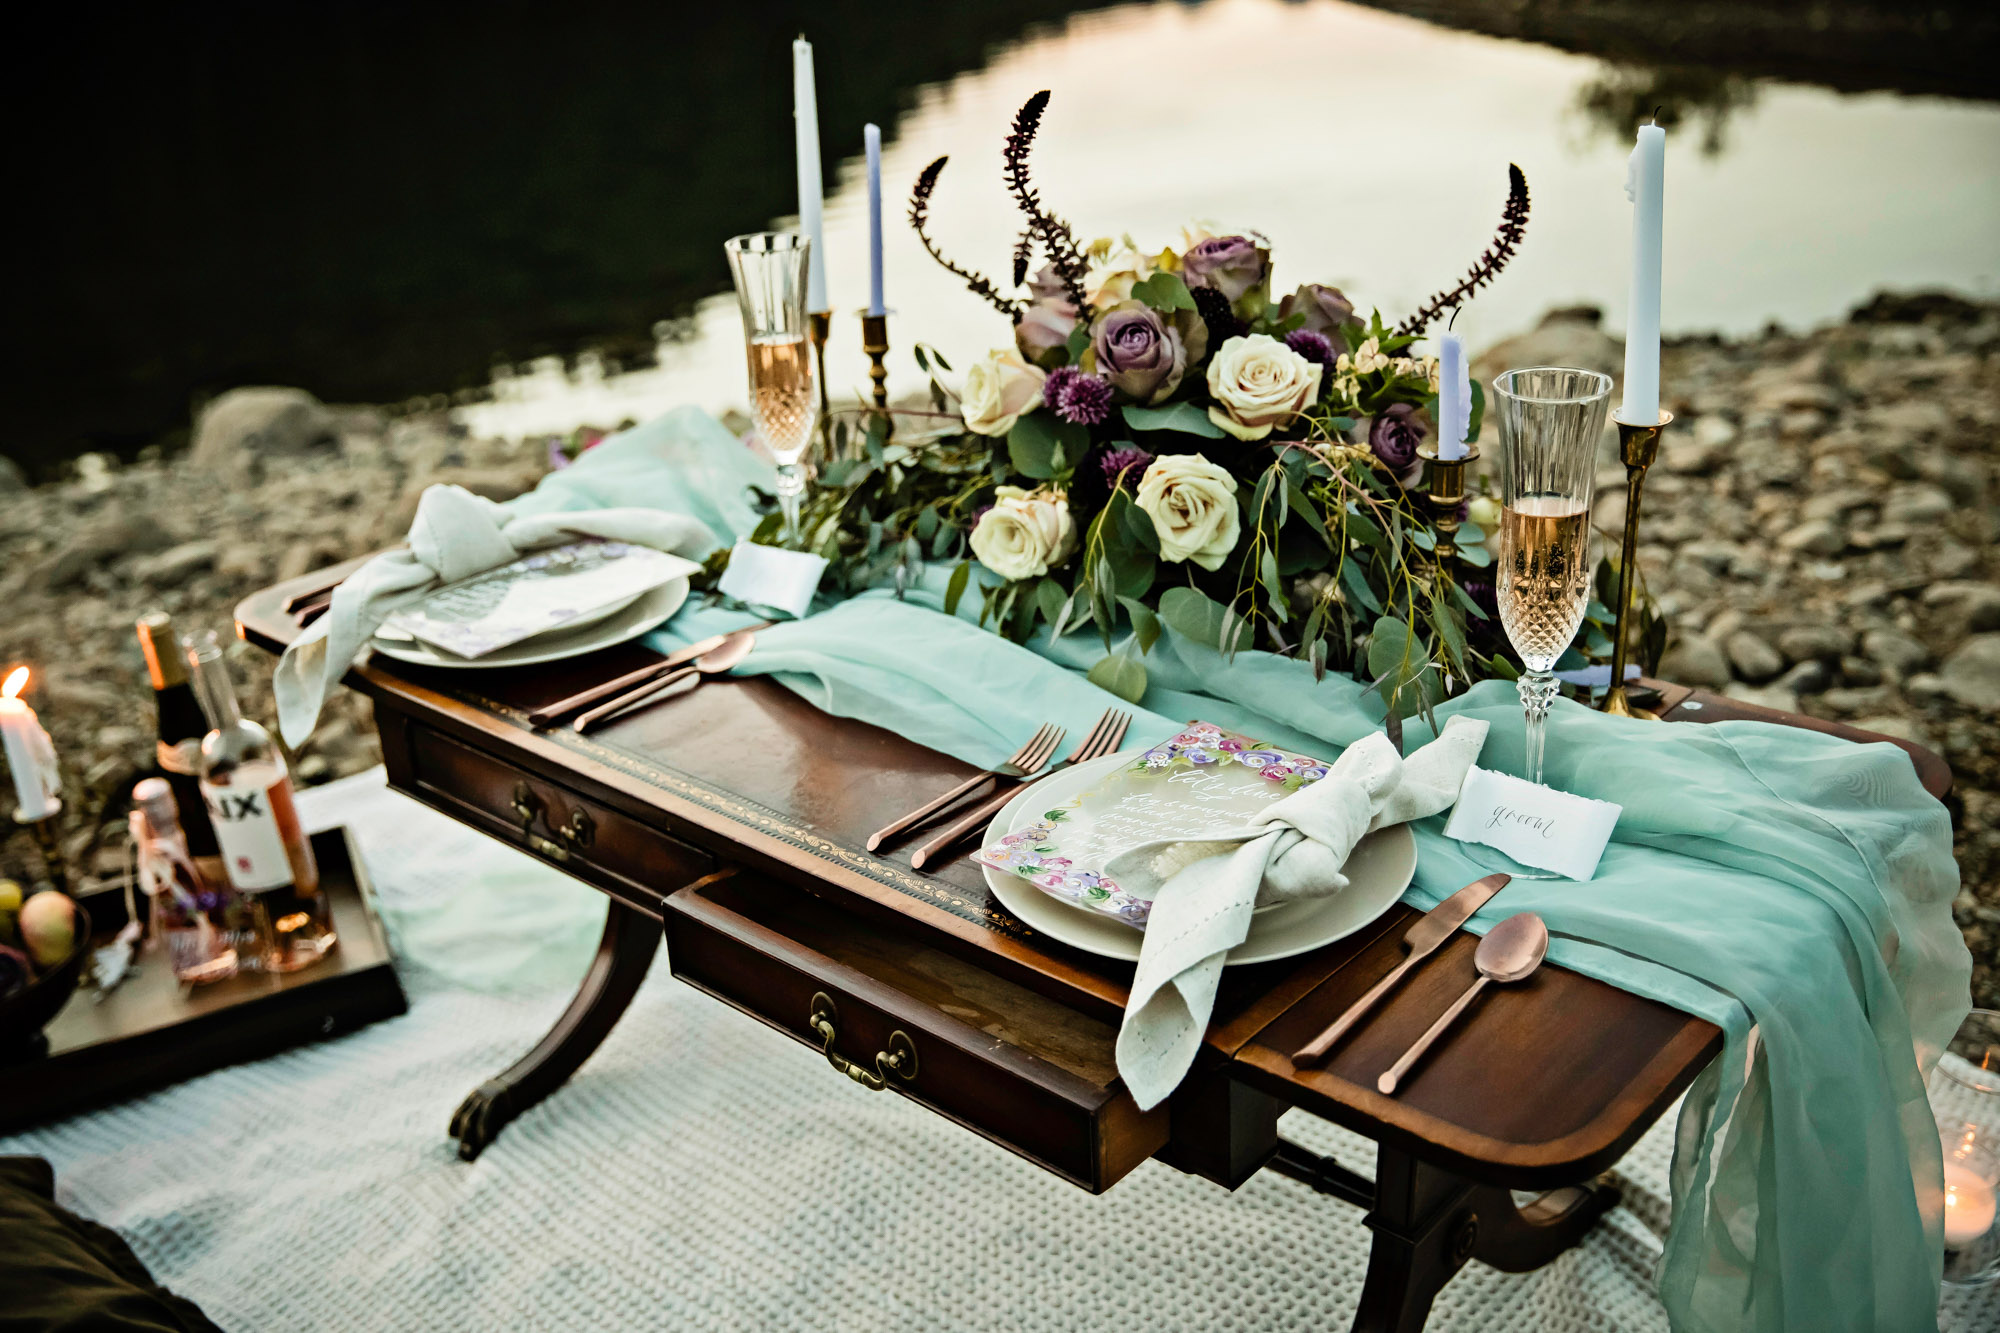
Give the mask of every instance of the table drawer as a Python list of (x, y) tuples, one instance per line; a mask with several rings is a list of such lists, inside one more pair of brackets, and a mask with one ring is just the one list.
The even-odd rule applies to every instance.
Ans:
[(893, 1089), (1094, 1193), (1106, 1189), (1165, 1144), (1168, 1125), (1164, 1108), (1141, 1114), (1117, 1079), (1113, 1061), (1114, 1027), (1025, 989), (887, 922), (861, 918), (789, 885), (743, 872), (679, 890), (667, 900), (664, 921), (673, 975), (827, 1054), (834, 1069), (866, 1087)]
[(450, 815), (523, 848), (657, 917), (664, 896), (716, 869), (713, 857), (652, 827), (437, 731), (407, 723), (382, 728), (385, 756), (393, 784)]

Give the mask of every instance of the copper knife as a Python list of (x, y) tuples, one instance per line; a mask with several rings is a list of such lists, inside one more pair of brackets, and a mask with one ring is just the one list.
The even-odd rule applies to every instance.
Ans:
[(720, 646), (726, 636), (715, 635), (674, 651), (662, 659), (600, 685), (544, 706), (529, 714), (528, 720), (531, 727), (539, 728), (624, 690), (665, 674)]
[(1409, 952), (1406, 958), (1312, 1041), (1292, 1054), (1292, 1062), (1298, 1066), (1315, 1066), (1324, 1061), (1331, 1048), (1417, 964), (1446, 942), (1459, 928), (1511, 880), (1510, 874), (1494, 873), (1475, 881), (1447, 898), (1421, 917), (1406, 934), (1403, 941)]

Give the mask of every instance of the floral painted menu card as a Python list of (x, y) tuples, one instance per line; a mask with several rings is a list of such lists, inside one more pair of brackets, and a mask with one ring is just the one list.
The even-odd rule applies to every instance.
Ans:
[(1325, 776), (1329, 768), (1322, 761), (1269, 746), (1207, 723), (1193, 722), (1185, 730), (979, 851), (978, 859), (987, 866), (1020, 877), (1056, 898), (1143, 929), (1153, 904), (1122, 889), (1103, 869), (1118, 854), (1141, 844), (1170, 840), (1196, 844), (1217, 839), (1241, 828), (1264, 807)]

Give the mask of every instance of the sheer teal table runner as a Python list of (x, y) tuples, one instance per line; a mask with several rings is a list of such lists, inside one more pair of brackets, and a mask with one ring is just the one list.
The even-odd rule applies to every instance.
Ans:
[[(1675, 1213), (1659, 1287), (1675, 1328), (1685, 1330), (1934, 1330), (1939, 1287), (1942, 1191), (1939, 1141), (1924, 1097), (1924, 1077), (1969, 1005), (1970, 958), (1949, 910), (1957, 885), (1948, 817), (1900, 749), (1745, 721), (1692, 726), (1617, 719), (1560, 701), (1550, 721), (1548, 783), (1625, 807), (1612, 842), (1591, 882), (1519, 877), (1468, 925), (1477, 933), (1514, 911), (1539, 911), (1552, 929), (1554, 962), (1715, 1022), (1726, 1034), (1726, 1052), (1700, 1078), (1683, 1104), (1674, 1172)], [(1018, 647), (973, 624), (976, 594), (952, 618), (941, 614), (947, 566), (931, 566), (900, 601), (882, 591), (816, 605), (812, 618), (767, 629), (738, 674), (768, 674), (829, 713), (869, 721), (973, 764), (1000, 762), (1041, 722), (1054, 719), (1080, 738), (1113, 698), (1082, 678), (1105, 649), (1094, 629)], [(1303, 663), (1249, 651), (1231, 660), (1168, 633), (1146, 658), (1150, 683), (1127, 744), (1154, 744), (1196, 717), (1325, 757), (1377, 727), (1355, 681), (1332, 675), (1317, 684)], [(604, 443), (514, 504), (535, 510), (647, 504), (699, 517), (725, 545), (755, 525), (745, 487), (770, 484), (770, 471), (706, 414), (684, 408)], [(1420, 865), (1405, 901), (1420, 909), (1493, 869), (1523, 871), (1497, 852), (1444, 839), (1441, 816), (1416, 824)], [(1490, 681), (1437, 710), (1491, 722), (1482, 767), (1520, 772), (1523, 728), (1511, 686)], [(748, 612), (692, 604), (655, 636), (662, 649), (751, 621)]]

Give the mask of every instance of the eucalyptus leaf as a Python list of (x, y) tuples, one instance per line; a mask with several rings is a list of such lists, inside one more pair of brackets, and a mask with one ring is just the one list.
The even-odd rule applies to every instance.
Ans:
[(1183, 278), (1178, 274), (1162, 271), (1134, 284), (1131, 290), (1131, 299), (1139, 301), (1157, 310), (1167, 311), (1196, 309), (1195, 303)]
[(1045, 577), (1034, 588), (1034, 599), (1042, 618), (1053, 626), (1064, 614), (1070, 595), (1055, 579)]
[(1215, 439), (1226, 439), (1225, 432), (1210, 420), (1205, 410), (1191, 402), (1179, 402), (1164, 407), (1150, 408), (1127, 404), (1121, 410), (1127, 425), (1135, 431), (1171, 431)]
[(1147, 671), (1142, 663), (1121, 651), (1104, 657), (1089, 670), (1086, 677), (1090, 682), (1130, 703), (1138, 704), (1144, 696), (1147, 686)]
[(1229, 614), (1227, 609), (1197, 589), (1183, 586), (1167, 590), (1159, 599), (1159, 614), (1162, 621), (1177, 633), (1196, 642), (1218, 649), (1222, 649), (1222, 631)]
[(1357, 560), (1347, 559), (1341, 565), (1341, 583), (1351, 598), (1369, 612), (1379, 614), (1383, 609), (1382, 604), (1368, 584)]
[(972, 561), (961, 561), (954, 570), (948, 582), (943, 605), (945, 614), (954, 616), (968, 584), (972, 569)]
[(1061, 447), (1055, 428), (1058, 423), (1052, 413), (1037, 411), (1020, 417), (1008, 436), (1008, 451), (1014, 468), (1030, 479), (1045, 480), (1053, 476), (1057, 468)]
[(1135, 639), (1142, 654), (1148, 653), (1163, 631), (1162, 622), (1157, 614), (1138, 599), (1121, 595), (1117, 600), (1126, 611), (1132, 623)]
[(1483, 544), (1477, 544), (1459, 548), (1458, 555), (1462, 563), (1475, 568), (1486, 568), (1492, 564), (1492, 557)]

